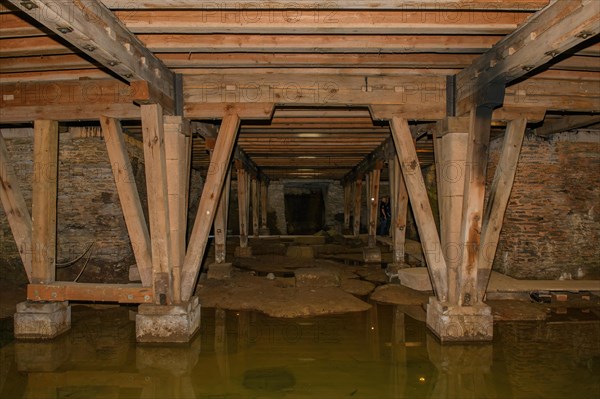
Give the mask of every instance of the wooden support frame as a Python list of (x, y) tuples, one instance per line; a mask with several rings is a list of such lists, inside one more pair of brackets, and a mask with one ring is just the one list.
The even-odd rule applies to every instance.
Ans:
[(0, 132), (0, 198), (24, 267), (29, 281), (31, 282), (32, 274), (32, 222), (30, 213), (19, 186), (18, 178), (11, 164), (3, 135)]
[(266, 230), (268, 229), (268, 182), (264, 179), (260, 181), (261, 201), (261, 229)]
[(408, 194), (402, 173), (398, 156), (395, 153), (393, 157), (388, 163), (391, 200), (392, 219), (391, 228), (393, 260), (395, 264), (404, 264), (405, 258), (406, 225), (408, 210)]
[(258, 238), (259, 234), (259, 219), (260, 203), (259, 201), (260, 197), (259, 188), (259, 183), (258, 179), (253, 177), (251, 180), (252, 200), (252, 220), (253, 236)]
[(524, 118), (509, 122), (506, 129), (501, 156), (495, 171), (494, 179), (491, 187), (488, 202), (483, 219), (478, 265), (478, 298), (483, 299), (485, 294), (496, 252), (506, 210), (512, 189), (527, 122)]
[(55, 281), (56, 273), (56, 228), (57, 206), (58, 156), (58, 145), (59, 139), (58, 122), (50, 120), (35, 120), (34, 125), (34, 139), (33, 164), (34, 172), (32, 194), (32, 264), (31, 283), (50, 283)]
[(100, 119), (103, 135), (112, 169), (116, 187), (135, 258), (143, 286), (148, 287), (152, 286), (152, 260), (150, 238), (148, 229), (140, 200), (129, 157), (127, 152), (120, 121), (103, 115)]
[(408, 192), (428, 267), (436, 297), (441, 302), (446, 302), (448, 285), (446, 264), (443, 254), (431, 207), (418, 160), (414, 142), (406, 118), (393, 117), (390, 122), (392, 135), (400, 163), (401, 169)]
[(219, 201), (213, 227), (215, 239), (215, 263), (224, 263), (226, 260), (226, 244), (228, 220), (229, 205), (232, 167), (231, 167), (230, 163), (227, 168), (227, 172), (222, 192)]
[(485, 195), (488, 154), (492, 115), (492, 108), (488, 106), (473, 107), (470, 117), (463, 196), (461, 235), (460, 243), (462, 244), (460, 263), (458, 271), (456, 304), (460, 306), (471, 306), (480, 302), (482, 298), (478, 297), (478, 268), (483, 210)]
[(238, 200), (239, 222), (240, 243), (240, 247), (244, 248), (248, 247), (248, 226), (249, 218), (248, 199), (249, 195), (248, 190), (248, 173), (241, 164), (237, 163), (237, 186)]
[(347, 183), (343, 185), (344, 193), (344, 226), (343, 224), (344, 229), (349, 229), (350, 227), (350, 223), (351, 205), (352, 199), (351, 195), (352, 191), (352, 186), (348, 183)]
[(185, 258), (182, 273), (182, 301), (188, 301), (193, 294), (209, 234), (214, 221), (216, 210), (223, 188), (229, 162), (241, 120), (237, 114), (228, 114), (222, 121), (213, 153), (212, 163), (213, 168), (207, 177), (203, 190)]
[(189, 194), (189, 182), (191, 166), (191, 133), (189, 121), (179, 116), (164, 116), (165, 153), (166, 163), (168, 203), (170, 230), (170, 237), (173, 289), (173, 301), (177, 304), (181, 299), (181, 270), (185, 256), (187, 224), (187, 206)]
[(152, 303), (154, 299), (151, 287), (144, 287), (139, 284), (105, 284), (85, 283), (63, 282), (54, 282), (47, 284), (29, 284), (27, 288), (27, 299), (31, 301), (80, 301), (103, 302), (134, 303)]
[(152, 262), (152, 277), (155, 302), (161, 304), (174, 303), (172, 269), (173, 262), (171, 242), (171, 227), (168, 196), (166, 157), (164, 130), (164, 124), (162, 108), (159, 104), (145, 104), (141, 106), (143, 140), (144, 144), (144, 154), (150, 225)]
[(353, 197), (354, 202), (353, 221), (353, 236), (358, 237), (360, 232), (361, 214), (361, 208), (362, 186), (362, 176), (358, 176), (354, 183), (354, 199)]
[(369, 173), (369, 178), (368, 197), (367, 199), (369, 216), (368, 233), (368, 244), (369, 248), (374, 248), (376, 245), (376, 239), (378, 218), (379, 202), (379, 195), (380, 181), (381, 169), (377, 167), (370, 172)]

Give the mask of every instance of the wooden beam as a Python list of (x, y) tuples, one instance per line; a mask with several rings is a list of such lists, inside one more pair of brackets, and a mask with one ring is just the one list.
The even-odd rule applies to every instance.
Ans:
[(155, 302), (159, 304), (173, 304), (173, 279), (172, 273), (173, 257), (171, 243), (171, 227), (169, 209), (169, 201), (167, 183), (167, 173), (165, 147), (165, 139), (163, 115), (161, 106), (157, 104), (141, 105), (142, 131), (144, 146), (144, 155), (148, 201), (152, 250), (152, 277)]
[(268, 217), (268, 181), (262, 180), (260, 181), (261, 201), (261, 228), (264, 230), (268, 229), (267, 219)]
[(458, 269), (457, 294), (455, 305), (464, 306), (470, 306), (478, 304), (483, 299), (478, 296), (478, 269), (482, 221), (483, 217), (486, 182), (486, 173), (488, 158), (488, 150), (491, 126), (492, 110), (489, 106), (474, 107), (471, 113), (468, 137), (463, 197), (461, 233), (460, 243), (462, 247), (461, 250), (460, 265)]
[(84, 283), (62, 282), (53, 282), (48, 284), (29, 284), (27, 287), (27, 299), (31, 301), (79, 301), (102, 302), (135, 303), (153, 303), (153, 293), (151, 287), (144, 287), (139, 284), (106, 284)]
[(181, 299), (181, 273), (186, 247), (185, 243), (187, 228), (187, 207), (190, 169), (189, 160), (191, 153), (191, 139), (190, 122), (179, 116), (164, 116), (164, 131), (168, 204), (170, 231), (170, 240), (172, 260), (173, 299), (177, 304)]
[(446, 301), (448, 288), (446, 263), (443, 254), (440, 241), (417, 156), (413, 139), (407, 121), (398, 117), (393, 117), (390, 122), (392, 135), (396, 149), (415, 218), (432, 283), (437, 298), (441, 303)]
[(353, 223), (353, 236), (358, 237), (360, 232), (361, 212), (361, 207), (362, 185), (362, 176), (358, 176), (354, 183), (354, 200)]
[(535, 129), (535, 134), (542, 136), (548, 136), (553, 134), (575, 129), (586, 127), (600, 122), (600, 115), (566, 115), (554, 120), (548, 118), (544, 121), (543, 125)]
[(516, 30), (500, 41), (489, 50), (456, 76), (456, 83), (459, 90), (457, 94), (458, 110), (458, 115), (468, 112), (471, 106), (480, 104), (476, 98), (480, 92), (485, 91), (488, 86), (494, 82), (505, 85), (527, 74), (531, 71), (551, 61), (556, 57), (588, 39), (598, 34), (600, 17), (600, 2), (593, 0), (573, 0), (569, 1), (554, 1), (529, 19)]
[(344, 192), (344, 229), (349, 229), (350, 227), (350, 218), (352, 198), (351, 195), (352, 191), (352, 187), (349, 183), (345, 183), (343, 186)]
[(19, 180), (11, 164), (4, 138), (0, 131), (0, 198), (9, 224), (29, 281), (31, 282), (32, 268), (32, 222), (30, 213), (19, 186)]
[(260, 196), (259, 190), (260, 186), (257, 178), (251, 178), (251, 186), (252, 196), (251, 200), (252, 204), (252, 220), (253, 236), (258, 238), (259, 234), (259, 226), (260, 228), (259, 219), (259, 214), (260, 206), (259, 202)]
[[(376, 149), (371, 152), (345, 175), (342, 180), (342, 184), (355, 181), (356, 177), (363, 174), (376, 167), (382, 167), (381, 162), (389, 157), (389, 154), (395, 151), (392, 139), (393, 138), (389, 137), (381, 143)], [(356, 138), (351, 138), (352, 147), (355, 147), (358, 142)], [(339, 145), (339, 140), (336, 140), (332, 145)], [(386, 129), (386, 137), (389, 130)]]
[(392, 221), (391, 225), (393, 260), (395, 264), (403, 264), (405, 260), (406, 227), (408, 208), (408, 194), (402, 173), (398, 156), (395, 154), (388, 164), (389, 170), (389, 176), (391, 196)]
[(148, 229), (142, 208), (136, 183), (124, 139), (120, 121), (106, 116), (101, 116), (100, 120), (105, 143), (112, 168), (113, 175), (125, 221), (128, 231), (133, 251), (143, 286), (152, 287), (152, 260), (150, 238)]
[(505, 214), (513, 184), (527, 123), (524, 118), (510, 122), (507, 126), (500, 158), (496, 168), (493, 182), (490, 190), (489, 199), (483, 217), (478, 265), (478, 278), (477, 282), (478, 298), (484, 298), (497, 248)]
[(45, 120), (36, 120), (34, 124), (33, 178), (32, 199), (32, 239), (31, 243), (32, 255), (32, 268), (31, 279), (32, 283), (50, 283), (55, 281), (56, 273), (56, 232), (58, 165), (58, 145), (59, 137), (57, 121)]
[(227, 168), (227, 172), (222, 193), (221, 194), (213, 227), (215, 239), (215, 263), (224, 263), (226, 260), (226, 245), (228, 221), (229, 204), (230, 196), (231, 174), (232, 172), (230, 163)]
[(369, 248), (374, 248), (376, 245), (377, 223), (378, 219), (379, 201), (379, 197), (380, 179), (382, 163), (381, 163), (369, 173), (369, 192), (367, 200), (369, 213), (368, 238), (368, 244)]
[(275, 1), (262, 4), (257, 3), (253, 0), (223, 0), (216, 2), (209, 0), (178, 0), (174, 1), (154, 0), (133, 3), (127, 0), (101, 0), (110, 9), (132, 10), (149, 9), (183, 9), (220, 10), (224, 12), (233, 9), (244, 10), (249, 13), (258, 11), (259, 9), (270, 10), (302, 10), (313, 15), (334, 16), (329, 10), (403, 10), (426, 9), (455, 11), (496, 10), (535, 11), (545, 6), (549, 0), (507, 0), (501, 1), (493, 0), (385, 0), (374, 2), (367, 0), (347, 0), (343, 2), (322, 2), (316, 3), (312, 0), (296, 0), (291, 3), (284, 1)]
[(118, 18), (100, 2), (96, 0), (90, 0), (74, 2), (57, 2), (53, 0), (36, 0), (34, 8), (29, 9), (28, 3), (17, 0), (8, 0), (15, 6), (87, 55), (115, 73), (122, 79), (129, 82), (140, 80), (146, 81), (170, 98), (174, 99), (174, 74), (126, 28)]
[(209, 234), (214, 221), (218, 201), (222, 191), (227, 171), (239, 125), (241, 119), (235, 114), (229, 114), (222, 122), (213, 154), (212, 164), (215, 165), (212, 171), (208, 175), (203, 190), (195, 222), (190, 238), (182, 272), (182, 300), (187, 301), (193, 294)]

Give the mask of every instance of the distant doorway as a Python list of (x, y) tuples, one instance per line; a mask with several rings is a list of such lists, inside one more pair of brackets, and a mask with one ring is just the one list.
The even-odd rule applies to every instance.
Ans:
[(323, 229), (325, 225), (325, 208), (322, 187), (291, 187), (285, 189), (284, 199), (285, 205), (285, 214), (288, 234), (301, 235), (313, 234)]

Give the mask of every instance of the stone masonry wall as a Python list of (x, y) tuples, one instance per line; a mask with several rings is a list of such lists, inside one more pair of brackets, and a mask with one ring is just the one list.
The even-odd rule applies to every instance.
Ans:
[[(100, 281), (111, 282), (127, 282), (128, 266), (135, 263), (114, 180), (105, 144), (102, 137), (73, 138), (69, 133), (61, 133), (59, 141), (59, 172), (57, 210), (57, 263), (63, 263), (78, 257), (92, 243), (90, 259), (79, 281), (84, 282)], [(20, 188), (31, 213), (31, 196), (33, 161), (33, 140), (31, 133), (19, 136), (5, 137), (11, 164), (20, 182)], [(26, 280), (20, 257), (3, 208), (0, 212), (0, 268), (3, 279)], [(143, 207), (147, 215), (147, 206), (142, 147), (134, 144), (133, 140), (128, 140), (128, 151), (132, 165), (131, 177), (136, 179)], [(57, 269), (57, 280), (72, 280), (79, 272), (87, 259), (87, 255), (73, 266)]]
[[(565, 271), (575, 277), (579, 268), (590, 278), (600, 276), (600, 169), (600, 137), (597, 132), (579, 131), (553, 135), (549, 140), (534, 136), (527, 136), (524, 141), (513, 188), (506, 214), (494, 265), (497, 271), (519, 278), (544, 279), (556, 279)], [(502, 138), (491, 142), (488, 175), (488, 191), (491, 184), (502, 146)]]

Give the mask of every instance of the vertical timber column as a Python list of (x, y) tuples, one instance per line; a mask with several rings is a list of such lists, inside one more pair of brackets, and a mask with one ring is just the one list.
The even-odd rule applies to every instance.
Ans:
[(353, 235), (358, 238), (360, 231), (361, 209), (362, 182), (362, 176), (358, 176), (354, 184), (354, 201), (353, 224)]
[(466, 163), (469, 122), (469, 118), (460, 118), (450, 117), (438, 124), (439, 137), (435, 139), (437, 141), (435, 150), (439, 207), (440, 213), (441, 242), (448, 269), (448, 302), (457, 303), (457, 292), (458, 272), (461, 256), (461, 232), (463, 197)]
[(268, 235), (270, 234), (267, 221), (268, 215), (268, 183), (267, 179), (262, 179), (260, 184), (261, 198), (261, 224), (260, 235)]
[(0, 132), (0, 198), (16, 244), (25, 270), (29, 281), (31, 282), (31, 263), (32, 253), (31, 249), (32, 237), (32, 220), (26, 203), (19, 186), (19, 182), (17, 176), (10, 163), (7, 148), (2, 134)]
[(252, 218), (253, 236), (258, 238), (259, 234), (259, 207), (260, 209), (259, 200), (260, 196), (259, 195), (259, 182), (258, 177), (253, 177), (251, 181), (252, 195)]
[(173, 303), (173, 290), (172, 267), (173, 263), (171, 241), (171, 227), (169, 211), (169, 201), (167, 183), (167, 172), (163, 114), (162, 107), (158, 104), (143, 104), (141, 107), (142, 127), (144, 146), (144, 157), (145, 163), (152, 252), (152, 266), (154, 297), (157, 304), (165, 305)]
[(248, 191), (247, 182), (248, 184), (247, 173), (242, 164), (236, 162), (237, 170), (237, 181), (238, 199), (239, 221), (240, 244), (240, 248), (248, 248), (248, 222), (249, 218), (248, 211), (248, 203), (247, 199), (248, 195)]
[(343, 228), (345, 229), (349, 229), (350, 227), (350, 219), (351, 197), (351, 186), (347, 181), (344, 185), (344, 223)]
[(173, 301), (178, 304), (181, 299), (181, 271), (185, 254), (185, 233), (187, 229), (187, 182), (189, 177), (188, 162), (188, 155), (191, 151), (190, 141), (191, 135), (189, 121), (185, 120), (179, 116), (164, 116), (164, 122), (165, 146), (168, 201), (170, 228), (170, 237), (172, 268), (173, 292)]
[(45, 120), (35, 120), (34, 125), (34, 150), (33, 154), (34, 166), (34, 174), (32, 192), (32, 274), (32, 283), (49, 283), (55, 281), (56, 273), (56, 226), (57, 204), (58, 154), (58, 145), (59, 137), (57, 121)]
[(220, 264), (225, 263), (226, 259), (226, 246), (227, 230), (229, 206), (229, 198), (231, 178), (231, 166), (229, 165), (228, 167), (223, 190), (220, 197), (213, 228), (215, 237), (215, 263)]
[(369, 216), (368, 239), (368, 244), (369, 248), (374, 248), (376, 245), (376, 241), (377, 225), (379, 205), (379, 198), (380, 178), (381, 172), (380, 165), (378, 165), (370, 172), (369, 185), (369, 195), (368, 199), (369, 207)]
[(408, 195), (404, 179), (400, 167), (398, 156), (394, 155), (393, 159), (389, 160), (389, 171), (391, 191), (392, 222), (391, 226), (393, 247), (393, 263), (397, 265), (403, 264), (405, 260), (405, 254), (406, 226), (408, 207)]
[(477, 106), (471, 110), (467, 148), (466, 167), (463, 196), (461, 236), (462, 254), (458, 274), (457, 302), (458, 306), (470, 306), (478, 304), (481, 300), (478, 296), (477, 285), (478, 265), (485, 193), (487, 163), (488, 159), (488, 148), (490, 136), (492, 113), (493, 109), (486, 106)]

